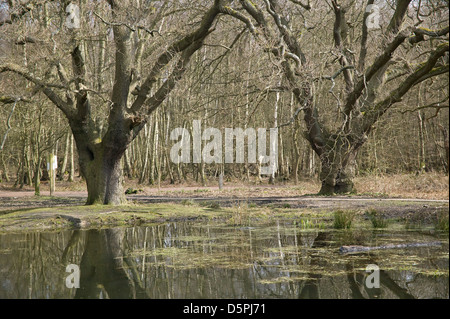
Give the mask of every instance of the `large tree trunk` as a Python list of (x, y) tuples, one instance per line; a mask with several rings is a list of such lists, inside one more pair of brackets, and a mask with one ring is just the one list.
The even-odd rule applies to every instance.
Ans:
[(80, 165), (85, 172), (82, 173), (86, 181), (88, 193), (87, 205), (96, 204), (121, 204), (126, 201), (123, 189), (123, 178), (121, 160), (121, 156), (116, 155), (111, 157), (106, 155), (106, 153), (104, 150), (97, 152), (95, 157), (86, 163), (80, 163)]
[(321, 188), (318, 194), (326, 195), (343, 194), (355, 192), (353, 180), (355, 176), (355, 169), (356, 165), (354, 160), (353, 163), (349, 163), (344, 165), (339, 163), (322, 163), (322, 170), (320, 175), (322, 183)]
[(352, 146), (347, 143), (340, 143), (339, 139), (334, 143), (334, 147), (333, 149), (323, 153), (320, 157), (322, 166), (320, 175), (320, 179), (322, 183), (319, 193), (325, 195), (342, 194), (355, 192), (353, 180), (356, 174), (356, 159), (359, 147)]
[(125, 126), (117, 124), (112, 126), (101, 140), (96, 137), (92, 130), (76, 121), (72, 121), (71, 126), (79, 155), (79, 159), (80, 173), (86, 181), (88, 194), (87, 205), (98, 204), (110, 204), (115, 205), (124, 203), (126, 200), (123, 188), (123, 172), (121, 159), (124, 155), (125, 151), (132, 139), (131, 132), (126, 130)]
[(336, 182), (334, 190), (335, 194), (340, 194), (356, 192), (354, 185), (353, 180), (356, 174), (356, 163), (357, 151), (351, 151), (346, 157), (345, 161), (342, 164), (339, 170), (336, 178)]

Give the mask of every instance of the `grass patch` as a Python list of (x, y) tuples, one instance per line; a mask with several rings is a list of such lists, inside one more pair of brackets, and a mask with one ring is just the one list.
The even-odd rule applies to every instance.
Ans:
[(338, 210), (333, 213), (334, 217), (333, 228), (338, 229), (350, 229), (355, 216), (355, 212), (350, 210)]
[(231, 210), (224, 210), (216, 211), (197, 205), (187, 206), (179, 204), (167, 203), (154, 203), (156, 204), (140, 205), (132, 204), (113, 206), (101, 205), (81, 206), (59, 207), (49, 207), (19, 210), (6, 214), (0, 215), (0, 232), (9, 231), (38, 230), (64, 228), (74, 226), (84, 228), (111, 226), (141, 225), (149, 223), (181, 220), (224, 218), (232, 214)]
[(200, 201), (200, 206), (205, 207), (216, 210), (221, 208), (221, 206), (219, 202), (215, 201)]
[(298, 224), (298, 225), (302, 230), (315, 229), (325, 229), (325, 223), (316, 219), (308, 218), (302, 218)]
[(232, 214), (230, 220), (229, 218), (229, 223), (233, 224), (234, 225), (249, 225), (250, 223), (250, 218), (251, 212), (248, 206), (248, 202), (240, 202), (232, 206)]
[(194, 193), (200, 193), (209, 192), (209, 190), (207, 189), (196, 189), (195, 188)]
[(191, 199), (185, 199), (181, 201), (181, 205), (186, 206), (191, 206), (195, 205), (195, 202)]
[(380, 213), (376, 210), (372, 208), (367, 210), (366, 209), (365, 215), (368, 216), (368, 217), (371, 222), (373, 227), (376, 228), (387, 228), (388, 226), (388, 221), (380, 215)]
[(407, 230), (418, 230), (423, 228), (424, 226), (422, 221), (415, 221), (415, 222), (408, 219), (408, 221), (407, 219), (404, 225), (404, 228)]
[(212, 209), (220, 209), (221, 207), (220, 203), (216, 202), (213, 202), (209, 204), (208, 207)]
[(435, 224), (435, 229), (438, 231), (449, 232), (449, 213), (448, 211), (446, 212), (442, 212), (438, 214), (436, 223)]

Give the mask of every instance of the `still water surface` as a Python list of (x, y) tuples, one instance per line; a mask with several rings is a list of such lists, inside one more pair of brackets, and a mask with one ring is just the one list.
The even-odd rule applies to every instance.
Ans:
[[(295, 222), (279, 220), (271, 223), (249, 227), (232, 226), (222, 222), (173, 222), (140, 227), (24, 233), (0, 235), (0, 298), (216, 298), (449, 298), (449, 255), (448, 234), (439, 236), (430, 231), (368, 230), (339, 231), (330, 229), (303, 229)], [(383, 250), (347, 255), (340, 254), (338, 250), (341, 245), (357, 244), (371, 246), (409, 242), (426, 242), (440, 240), (443, 245), (435, 247)], [(365, 269), (370, 263), (379, 266), (380, 288), (368, 288), (365, 281), (370, 273)], [(80, 269), (79, 288), (67, 288), (77, 280), (74, 272), (66, 272), (66, 267), (71, 264)]]

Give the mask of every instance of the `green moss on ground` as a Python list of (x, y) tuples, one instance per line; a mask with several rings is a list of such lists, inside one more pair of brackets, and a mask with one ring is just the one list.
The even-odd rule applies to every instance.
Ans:
[(82, 206), (48, 207), (42, 208), (10, 210), (0, 215), (0, 232), (10, 231), (33, 230), (43, 230), (72, 227), (83, 228), (110, 226), (135, 225), (165, 221), (210, 218), (222, 218), (226, 216), (227, 212), (223, 210), (212, 210), (207, 207), (203, 207), (195, 205), (189, 206), (167, 203), (140, 205), (131, 204), (116, 206), (106, 206), (102, 205)]

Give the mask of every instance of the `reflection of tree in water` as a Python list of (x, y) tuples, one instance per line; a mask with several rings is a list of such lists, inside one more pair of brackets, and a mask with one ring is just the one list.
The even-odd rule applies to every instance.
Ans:
[[(289, 298), (379, 298), (381, 294), (401, 298), (414, 298), (413, 294), (393, 280), (388, 272), (380, 270), (381, 289), (366, 288), (364, 266), (378, 263), (371, 255), (331, 266), (338, 267), (334, 271), (342, 270), (346, 275), (337, 276), (322, 274), (319, 270), (330, 266), (317, 251), (336, 250), (332, 231), (286, 231), (279, 223), (269, 237), (247, 230), (218, 230), (211, 226), (194, 227), (187, 223), (169, 223), (149, 227), (138, 227), (126, 229), (92, 230), (87, 235), (85, 250), (81, 263), (81, 288), (77, 292), (77, 298), (137, 298), (141, 297), (162, 298), (257, 298), (266, 297)], [(266, 279), (284, 277), (288, 280), (284, 282), (260, 283)], [(297, 280), (295, 269), (301, 269), (305, 279)], [(248, 262), (248, 267), (243, 268), (232, 265)], [(158, 248), (167, 253), (174, 250), (174, 254), (157, 254)], [(231, 266), (220, 264), (217, 260), (230, 262)], [(351, 237), (344, 240), (356, 240), (350, 232)], [(266, 262), (260, 262), (266, 258)]]
[[(302, 273), (307, 272), (306, 279), (286, 282), (284, 289), (280, 283), (276, 290), (271, 288), (271, 295), (275, 297), (294, 298), (309, 298), (313, 299), (324, 298), (351, 298), (360, 299), (367, 298), (371, 299), (378, 298), (399, 298), (403, 299), (420, 298), (427, 296), (433, 296), (433, 289), (443, 290), (439, 287), (448, 285), (426, 285), (425, 280), (421, 282), (420, 290), (411, 290), (407, 283), (417, 277), (424, 279), (424, 275), (411, 273), (407, 277), (399, 271), (385, 271), (380, 266), (380, 288), (367, 288), (365, 281), (368, 274), (364, 270), (367, 265), (372, 264), (382, 265), (384, 261), (378, 259), (372, 254), (362, 254), (360, 258), (355, 259), (349, 258), (347, 262), (330, 265), (325, 264), (331, 260), (313, 252), (319, 250), (331, 252), (336, 249), (335, 244), (329, 245), (335, 239), (332, 232), (309, 231), (295, 234), (295, 246), (299, 245), (302, 257), (295, 266), (302, 266)], [(294, 261), (288, 254), (283, 253), (283, 248), (280, 244), (280, 256), (283, 260), (282, 265), (286, 267), (285, 277), (290, 278), (289, 267)], [(367, 242), (368, 238), (361, 238), (361, 233), (346, 232), (344, 240), (346, 241), (362, 243)], [(331, 271), (337, 273), (341, 270), (345, 270), (346, 276), (335, 275), (318, 272), (317, 269), (322, 269), (336, 267)], [(440, 294), (435, 294), (445, 298), (446, 293)], [(446, 269), (442, 265), (436, 269)], [(285, 249), (290, 245), (287, 240)]]
[[(181, 222), (160, 224), (154, 226), (97, 230), (79, 230), (63, 232), (8, 235), (0, 237), (0, 273), (1, 277), (0, 298), (143, 298), (378, 298), (426, 298), (437, 297), (448, 298), (448, 276), (434, 277), (411, 272), (394, 270), (383, 271), (391, 266), (391, 261), (377, 253), (363, 254), (353, 258), (338, 257), (336, 251), (342, 240), (352, 243), (371, 242), (366, 238), (346, 238), (336, 237), (336, 232), (313, 229), (305, 231), (287, 222), (253, 228), (193, 224)], [(65, 267), (71, 263), (79, 265), (81, 273), (80, 289), (65, 288)], [(381, 289), (368, 289), (365, 284), (366, 274), (363, 269), (369, 264), (376, 264), (380, 266)], [(448, 259), (434, 257), (435, 252), (425, 250), (424, 255), (418, 255), (430, 269), (448, 269)], [(444, 255), (449, 247), (444, 247)]]
[(406, 289), (402, 288), (393, 280), (392, 280), (387, 272), (381, 269), (379, 270), (380, 287), (367, 288), (366, 279), (368, 274), (363, 269), (370, 264), (379, 265), (379, 263), (368, 254), (366, 255), (356, 263), (350, 259), (345, 265), (347, 275), (346, 276), (351, 294), (350, 297), (354, 299), (373, 299), (380, 298), (382, 291), (384, 295), (391, 294), (399, 298), (406, 299), (415, 298), (410, 294), (408, 293)]
[(124, 264), (123, 242), (124, 231), (123, 227), (114, 229), (98, 230), (90, 230), (87, 234), (87, 241), (80, 265), (80, 271), (81, 275), (80, 282), (80, 286), (75, 296), (77, 298), (135, 298), (141, 296), (142, 290), (139, 284), (135, 283), (136, 278), (125, 269)]
[[(69, 298), (74, 291), (66, 288), (62, 280), (67, 274), (64, 267), (62, 266), (60, 257), (63, 253), (65, 245), (73, 233), (69, 231), (62, 232), (50, 232), (46, 233), (42, 232), (9, 234), (0, 235), (0, 299), (13, 298)], [(74, 246), (74, 251), (76, 255), (78, 247)]]
[[(431, 284), (432, 278), (425, 279), (421, 286), (422, 289), (415, 290), (412, 284), (416, 278), (423, 278), (428, 276), (409, 271), (385, 270), (391, 268), (396, 263), (388, 256), (400, 256), (396, 258), (408, 257), (411, 253), (417, 258), (421, 258), (426, 257), (426, 264), (420, 266), (426, 269), (444, 269), (449, 265), (434, 265), (430, 254), (432, 253), (428, 247), (416, 250), (398, 250), (384, 253), (368, 252), (357, 254), (361, 257), (357, 265), (349, 261), (346, 265), (347, 277), (352, 298), (356, 299), (395, 298), (405, 299), (426, 298), (434, 297), (440, 295), (444, 298), (448, 298), (448, 293), (441, 294), (433, 292), (433, 288), (439, 290), (437, 287), (444, 286)], [(380, 288), (368, 288), (365, 283), (366, 279), (369, 274), (362, 270), (369, 264), (373, 264), (379, 266), (379, 278)], [(425, 234), (424, 241), (431, 241), (435, 238), (429, 238)], [(372, 235), (376, 238), (376, 231)], [(423, 284), (426, 280), (430, 284)], [(415, 234), (416, 238), (420, 233)], [(448, 284), (448, 276), (446, 280)], [(406, 261), (403, 261), (406, 265)]]

